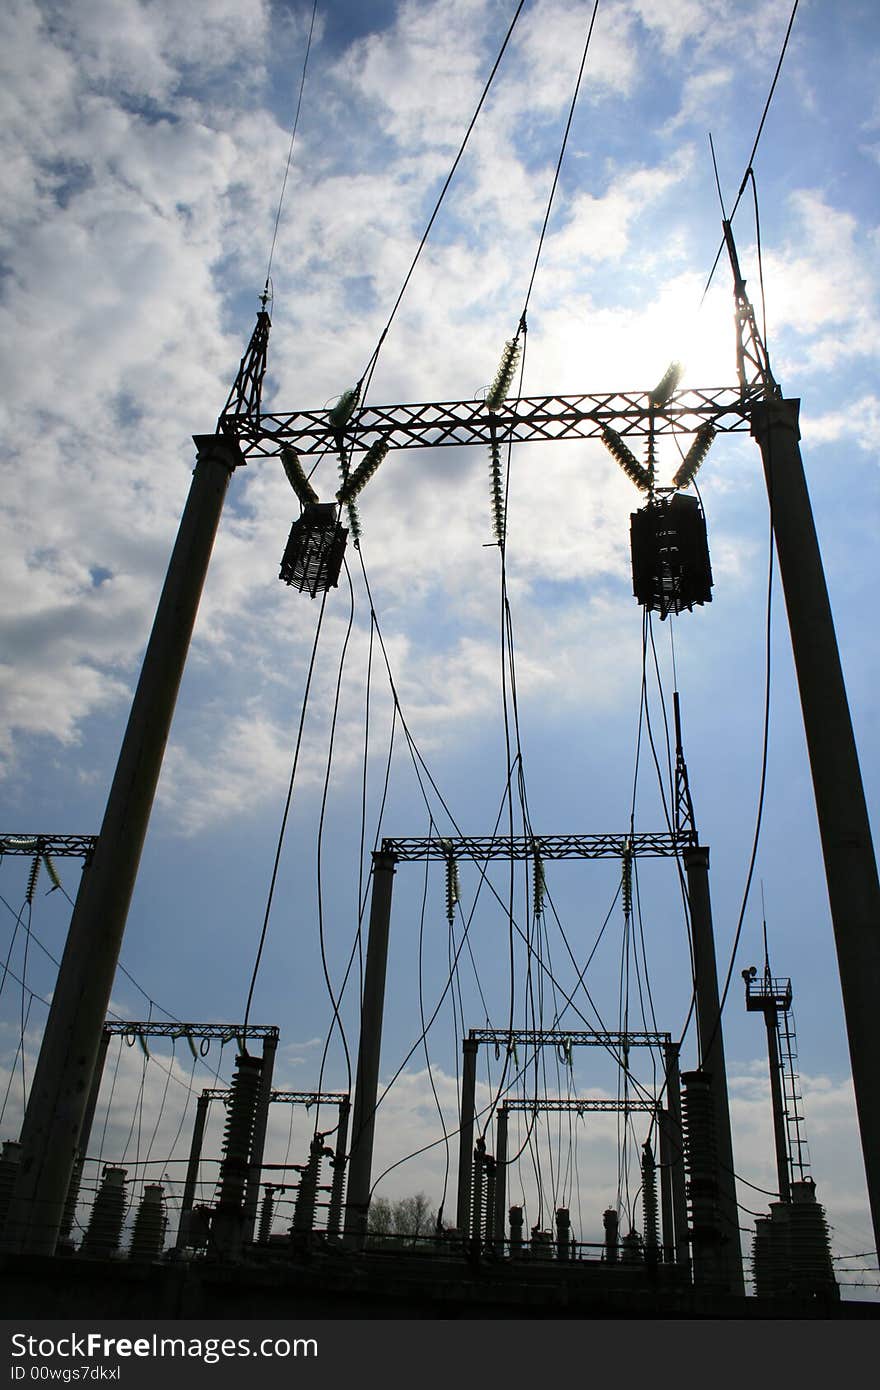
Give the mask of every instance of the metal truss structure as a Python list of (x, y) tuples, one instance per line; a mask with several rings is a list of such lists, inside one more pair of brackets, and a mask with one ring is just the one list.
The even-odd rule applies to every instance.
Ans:
[(508, 399), (492, 412), (483, 400), (417, 403), (366, 407), (355, 411), (342, 432), (331, 427), (327, 410), (243, 414), (239, 400), (220, 417), (221, 431), (236, 438), (245, 458), (275, 456), (287, 445), (307, 455), (340, 449), (362, 451), (384, 439), (392, 450), (572, 440), (600, 439), (604, 428), (611, 428), (622, 436), (644, 437), (694, 433), (701, 426), (710, 422), (719, 433), (748, 431), (750, 398), (734, 387), (686, 389), (673, 395), (661, 409), (652, 408), (646, 391), (630, 391), (566, 396), (552, 395)]
[(133, 1039), (149, 1037), (166, 1037), (175, 1040), (183, 1038), (218, 1039), (223, 1043), (251, 1038), (258, 1039), (271, 1039), (277, 1043), (280, 1029), (275, 1025), (247, 1025), (184, 1022), (130, 1021), (106, 1021), (103, 1031), (109, 1035), (122, 1035)]
[(72, 835), (43, 833), (21, 833), (0, 834), (0, 855), (17, 855), (30, 857), (34, 855), (47, 855), (52, 858), (61, 857), (81, 857), (88, 863), (93, 853), (98, 837), (94, 835)]
[(670, 1032), (648, 1031), (589, 1030), (546, 1030), (471, 1028), (467, 1037), (477, 1043), (499, 1044), (506, 1047), (521, 1044), (525, 1046), (570, 1045), (592, 1045), (605, 1047), (664, 1046), (671, 1043)]
[[(348, 1093), (336, 1093), (272, 1090), (269, 1098), (272, 1103), (302, 1104), (308, 1107), (312, 1105), (332, 1105), (341, 1106), (349, 1101)], [(200, 1094), (210, 1101), (218, 1100), (227, 1103), (232, 1093), (231, 1088), (206, 1088)]]
[(619, 1113), (642, 1112), (652, 1113), (660, 1108), (656, 1101), (632, 1099), (619, 1100), (611, 1099), (575, 1098), (548, 1098), (540, 1100), (530, 1100), (520, 1099), (504, 1102), (498, 1109), (505, 1109), (509, 1112), (544, 1113), (573, 1112), (577, 1114), (592, 1112), (606, 1112)]
[(381, 841), (381, 854), (405, 862), (436, 860), (531, 860), (536, 854), (545, 860), (621, 858), (625, 851), (636, 857), (675, 857), (697, 844), (696, 835), (690, 828), (676, 833), (664, 832), (631, 834), (627, 833), (515, 836), (479, 836), (386, 838)]

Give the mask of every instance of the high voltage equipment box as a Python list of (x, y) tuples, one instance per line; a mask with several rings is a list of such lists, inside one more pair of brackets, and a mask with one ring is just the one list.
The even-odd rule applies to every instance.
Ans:
[(337, 586), (348, 534), (347, 529), (339, 525), (337, 508), (334, 503), (306, 505), (300, 518), (293, 523), (281, 564), (280, 579), (302, 592), (307, 591), (313, 598), (319, 593)]
[(677, 493), (669, 497), (652, 500), (641, 510), (631, 515), (631, 545), (634, 593), (641, 606), (660, 613), (661, 621), (671, 612), (677, 613), (711, 601), (712, 580), (705, 519), (698, 499)]

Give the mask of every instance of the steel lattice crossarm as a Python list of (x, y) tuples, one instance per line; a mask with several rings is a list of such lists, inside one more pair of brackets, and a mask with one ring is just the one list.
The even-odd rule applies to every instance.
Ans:
[[(314, 1105), (331, 1105), (342, 1106), (349, 1103), (350, 1098), (347, 1093), (334, 1093), (299, 1091), (274, 1090), (270, 1091), (270, 1102), (301, 1104), (307, 1107)], [(210, 1101), (220, 1100), (226, 1103), (232, 1095), (232, 1088), (206, 1088), (199, 1094)]]
[(625, 832), (600, 834), (549, 836), (477, 836), (389, 838), (382, 839), (381, 854), (403, 861), (448, 860), (529, 860), (537, 854), (545, 860), (621, 858), (626, 851), (635, 857), (674, 857), (697, 844), (696, 834), (690, 829), (672, 833), (666, 832), (631, 834)]
[[(345, 1093), (334, 1093), (299, 1091), (271, 1090), (270, 1101), (279, 1103), (302, 1104), (308, 1107), (315, 1104), (320, 1104), (341, 1106), (349, 1102), (349, 1095)], [(209, 1101), (220, 1100), (226, 1103), (232, 1095), (232, 1088), (206, 1088), (200, 1094)]]
[(591, 1030), (547, 1030), (470, 1028), (468, 1038), (479, 1043), (488, 1043), (509, 1046), (520, 1043), (527, 1046), (566, 1045), (594, 1045), (606, 1047), (659, 1046), (671, 1043), (670, 1032), (646, 1031)]
[(687, 389), (673, 394), (662, 407), (654, 408), (645, 391), (511, 398), (491, 412), (483, 400), (368, 406), (354, 412), (341, 433), (331, 426), (327, 409), (242, 416), (231, 411), (220, 418), (222, 432), (236, 436), (245, 456), (272, 456), (288, 445), (305, 454), (338, 451), (340, 444), (355, 450), (365, 450), (382, 438), (393, 449), (448, 447), (466, 445), (600, 438), (606, 426), (623, 436), (669, 435), (693, 432), (710, 422), (719, 433), (748, 430), (752, 395), (744, 396), (739, 387)]
[(537, 1113), (542, 1112), (552, 1113), (572, 1111), (577, 1113), (598, 1112), (626, 1113), (633, 1112), (653, 1112), (660, 1108), (657, 1102), (650, 1100), (624, 1099), (625, 1100), (576, 1098), (550, 1098), (539, 1100), (518, 1099), (504, 1102), (501, 1107), (509, 1112)]
[(87, 861), (91, 858), (97, 841), (97, 835), (76, 835), (41, 833), (32, 834), (18, 833), (0, 834), (0, 855), (14, 855), (31, 856), (35, 854), (53, 857), (80, 857)]
[(182, 1022), (132, 1021), (105, 1021), (104, 1032), (111, 1035), (121, 1035), (132, 1038), (143, 1037), (167, 1037), (174, 1040), (182, 1038), (220, 1039), (223, 1043), (251, 1038), (269, 1038), (277, 1041), (280, 1029), (274, 1025), (247, 1025)]

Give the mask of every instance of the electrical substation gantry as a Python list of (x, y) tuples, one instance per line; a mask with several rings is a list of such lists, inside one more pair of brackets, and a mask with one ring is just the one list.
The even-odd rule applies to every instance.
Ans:
[[(363, 405), (349, 392), (333, 411), (262, 411), (270, 320), (264, 306), (225, 407), (212, 434), (194, 436), (197, 463), (143, 664), (97, 844), (83, 872), (21, 1134), (21, 1160), (3, 1240), (6, 1249), (51, 1254), (55, 1250), (138, 866), (189, 643), (227, 488), (235, 468), (289, 451), (305, 457), (329, 450), (373, 459), (390, 450), (610, 438), (643, 442), (669, 435), (750, 431), (759, 444), (788, 616), (812, 775), (839, 967), (875, 1241), (880, 1246), (880, 1038), (873, 1021), (880, 970), (880, 885), (835, 633), (799, 447), (798, 400), (783, 398), (773, 376), (741, 275), (729, 223), (722, 224), (733, 273), (737, 336), (737, 387), (672, 390), (662, 401), (643, 391), (504, 399), (493, 406), (480, 400), (386, 406)], [(330, 565), (298, 543), (299, 585), (314, 593), (333, 584)], [(381, 854), (374, 861), (372, 912), (380, 926), (389, 909), (394, 858)], [(692, 897), (708, 915), (708, 850), (694, 844)], [(360, 1130), (354, 1117), (353, 1144), (371, 1142), (373, 1117), (363, 1110)], [(368, 1027), (381, 1027), (382, 1000), (375, 985), (379, 1019), (364, 1018), (361, 1043)], [(361, 464), (346, 479), (350, 501)], [(708, 1036), (721, 1037), (718, 1017)], [(359, 1070), (359, 1086), (373, 1082)]]

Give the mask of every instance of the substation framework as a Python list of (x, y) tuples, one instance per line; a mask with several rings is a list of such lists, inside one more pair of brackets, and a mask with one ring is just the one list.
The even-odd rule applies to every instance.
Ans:
[[(242, 1245), (253, 1242), (256, 1200), (264, 1171), (280, 1167), (301, 1170), (302, 1165), (265, 1165), (263, 1161), (265, 1130), (269, 1106), (279, 1103), (304, 1106), (307, 1110), (312, 1106), (328, 1105), (337, 1107), (336, 1142), (333, 1162), (334, 1176), (331, 1186), (326, 1234), (333, 1236), (340, 1234), (346, 1167), (350, 1098), (348, 1093), (281, 1090), (269, 1090), (265, 1117), (262, 1122), (262, 1137), (258, 1146), (256, 1133), (251, 1146), (248, 1188), (245, 1193), (245, 1202), (240, 1237)], [(204, 1135), (210, 1103), (218, 1100), (228, 1105), (233, 1094), (231, 1088), (204, 1088), (198, 1099), (189, 1155), (176, 1244), (178, 1251), (196, 1242), (193, 1236), (192, 1219)], [(271, 1225), (272, 1195), (267, 1191), (264, 1208), (268, 1200), (269, 1211), (261, 1213), (261, 1224)]]
[(496, 1108), (496, 1176), (493, 1230), (503, 1240), (505, 1216), (508, 1114), (515, 1111), (538, 1112), (572, 1111), (578, 1114), (599, 1111), (651, 1113), (656, 1119), (660, 1146), (664, 1257), (667, 1262), (688, 1265), (688, 1234), (684, 1152), (680, 1096), (679, 1045), (668, 1032), (644, 1030), (564, 1029), (506, 1029), (472, 1028), (462, 1043), (462, 1104), (457, 1197), (457, 1225), (462, 1232), (468, 1229), (472, 1207), (476, 1075), (479, 1045), (492, 1045), (510, 1050), (517, 1045), (536, 1050), (545, 1047), (596, 1046), (621, 1053), (625, 1069), (631, 1047), (656, 1047), (663, 1051), (665, 1108), (659, 1099), (626, 1098), (622, 1100), (581, 1097), (503, 1098)]
[[(599, 438), (605, 427), (635, 438), (689, 433), (710, 422), (718, 432), (750, 431), (760, 447), (797, 673), (838, 958), (875, 1242), (880, 1246), (880, 1035), (873, 1025), (876, 983), (880, 976), (880, 883), (831, 611), (799, 447), (799, 400), (784, 398), (774, 380), (739, 268), (730, 225), (722, 224), (733, 273), (738, 386), (673, 392), (661, 405), (646, 391), (521, 398), (502, 402), (495, 411), (479, 400), (379, 407), (358, 404), (341, 427), (334, 426), (325, 410), (263, 413), (262, 400), (270, 321), (264, 306), (214, 433), (195, 436), (197, 462), (142, 668), (98, 840), (84, 868), (21, 1134), (21, 1160), (3, 1240), (6, 1250), (51, 1254), (55, 1250), (132, 893), (190, 638), (228, 485), (235, 468), (293, 445), (303, 453), (361, 451), (381, 437), (396, 450)], [(368, 960), (358, 1078), (358, 1096), (374, 1095), (385, 971), (376, 973), (379, 955), (384, 959), (395, 854), (384, 849), (374, 857), (371, 920), (373, 979)], [(375, 1107), (356, 1100), (347, 1223), (356, 1235), (365, 1220)], [(704, 1067), (720, 1090), (721, 1033), (712, 945), (695, 988)], [(696, 844), (683, 850), (694, 922), (710, 923), (707, 849)]]
[[(394, 873), (398, 861), (452, 860), (481, 862), (532, 858), (538, 849), (543, 859), (603, 859), (623, 856), (680, 859), (685, 869), (693, 943), (695, 1004), (701, 1061), (711, 1088), (717, 1155), (716, 1173), (725, 1270), (730, 1289), (737, 1294), (744, 1291), (726, 1073), (709, 884), (709, 850), (697, 843), (696, 831), (690, 829), (666, 833), (507, 837), (433, 837), (387, 838), (373, 855), (371, 904), (364, 979), (349, 1166), (345, 1232), (347, 1245), (358, 1250), (365, 1244), (371, 1187), (372, 1163)], [(461, 1120), (457, 1220), (460, 1231), (466, 1229), (470, 1202), (470, 1180), (473, 1137), (476, 1050), (481, 1040), (499, 1041), (538, 1036), (473, 1029), (465, 1043)], [(622, 1033), (549, 1032), (546, 1036), (556, 1042), (569, 1037), (585, 1043), (620, 1046)], [(672, 1046), (668, 1034), (629, 1034), (629, 1041), (648, 1041), (666, 1047), (667, 1067), (672, 1067)], [(677, 1084), (677, 1052), (673, 1065)]]

